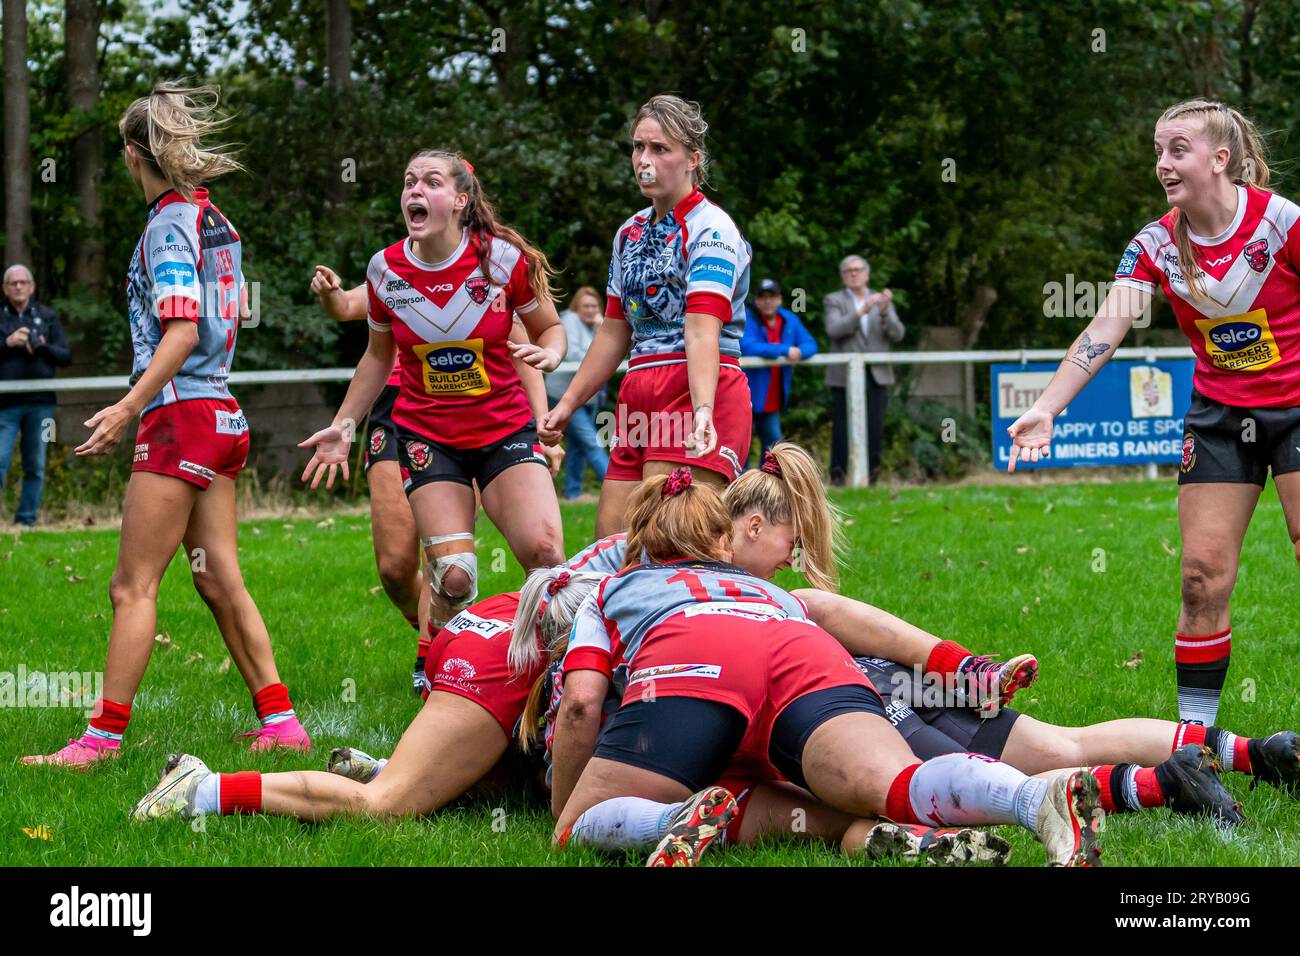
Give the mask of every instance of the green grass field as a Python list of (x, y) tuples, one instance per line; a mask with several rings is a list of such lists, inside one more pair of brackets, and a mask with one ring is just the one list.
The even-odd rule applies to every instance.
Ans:
[[(365, 516), (248, 522), (241, 528), (241, 562), (274, 639), (280, 671), (315, 742), (311, 755), (248, 755), (231, 736), (256, 725), (246, 688), (227, 660), (218, 631), (190, 583), (189, 567), (178, 557), (161, 587), (159, 622), (172, 644), (157, 647), (139, 695), (123, 758), (91, 775), (15, 764), (21, 754), (55, 749), (85, 727), (82, 707), (4, 710), (0, 854), (11, 865), (609, 865), (609, 859), (585, 850), (551, 854), (549, 813), (522, 794), (473, 800), (425, 820), (390, 826), (360, 819), (313, 826), (267, 817), (213, 818), (200, 830), (184, 822), (130, 826), (126, 811), (154, 783), (167, 752), (187, 749), (220, 770), (321, 769), (331, 747), (345, 744), (387, 754), (419, 704), (408, 688), (414, 635), (378, 589)], [(1043, 676), (1015, 705), (1040, 719), (1071, 725), (1135, 715), (1176, 717), (1171, 650), (1178, 598), (1178, 530), (1172, 481), (1145, 483), (867, 490), (838, 497), (851, 520), (844, 591), (986, 653), (1036, 652)], [(101, 669), (111, 616), (106, 586), (118, 551), (114, 531), (0, 535), (0, 671), (96, 671)], [(1218, 723), (1253, 736), (1299, 725), (1295, 562), (1275, 493), (1269, 487), (1247, 537), (1233, 618), (1236, 650)], [(1107, 865), (1300, 865), (1300, 807), (1268, 786), (1250, 792), (1244, 777), (1224, 778), (1246, 809), (1248, 825), (1230, 834), (1159, 811), (1108, 820), (1103, 843)], [(710, 854), (710, 865), (841, 865), (846, 861), (829, 848), (790, 842)], [(492, 574), (492, 549), (504, 544), (486, 519), (479, 524), (483, 595), (519, 586), (519, 566)], [(566, 540), (570, 553), (591, 539), (594, 506), (564, 509)], [(1043, 853), (1028, 834), (1006, 827), (1019, 865), (1042, 865)], [(23, 832), (44, 826), (48, 840)]]

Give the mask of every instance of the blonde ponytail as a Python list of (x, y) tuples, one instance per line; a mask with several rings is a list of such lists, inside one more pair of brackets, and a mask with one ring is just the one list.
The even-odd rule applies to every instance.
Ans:
[(758, 511), (768, 522), (792, 525), (800, 556), (796, 566), (814, 588), (834, 592), (838, 589), (838, 559), (843, 547), (842, 513), (827, 497), (819, 466), (809, 453), (794, 443), (780, 441), (765, 453), (762, 467), (745, 472), (725, 489), (723, 499), (732, 521)]
[(134, 100), (119, 121), (119, 129), (124, 141), (134, 147), (142, 158), (179, 193), (188, 199), (199, 186), (226, 173), (244, 168), (224, 146), (205, 147), (201, 140), (225, 127), (230, 119), (217, 113), (219, 89), (216, 85), (186, 86), (180, 83), (163, 82), (156, 85), (151, 95)]
[[(521, 591), (511, 642), (507, 655), (508, 663), (515, 674), (523, 673), (540, 661), (544, 652), (548, 665), (562, 660), (568, 648), (568, 638), (573, 622), (582, 603), (607, 575), (594, 572), (573, 572), (564, 566), (536, 569), (530, 573)], [(544, 711), (542, 695), (547, 676), (545, 672), (537, 677), (530, 689), (520, 723), (519, 743), (522, 751), (527, 752), (537, 743), (541, 718)], [(539, 629), (542, 647), (537, 646)]]

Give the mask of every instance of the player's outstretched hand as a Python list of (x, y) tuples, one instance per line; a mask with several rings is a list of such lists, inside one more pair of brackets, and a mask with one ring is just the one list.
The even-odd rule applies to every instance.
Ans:
[(301, 448), (314, 448), (313, 457), (308, 463), (301, 477), (303, 483), (312, 478), (310, 487), (314, 490), (318, 487), (322, 477), (326, 476), (326, 489), (331, 489), (337, 472), (341, 468), (343, 480), (349, 479), (348, 458), (351, 435), (343, 427), (332, 425), (319, 431), (297, 446)]
[(1054, 415), (1034, 407), (1015, 421), (1008, 429), (1008, 433), (1012, 440), (1008, 472), (1014, 472), (1018, 460), (1022, 459), (1031, 463), (1036, 463), (1050, 455)]
[(556, 368), (561, 362), (561, 356), (549, 349), (530, 343), (519, 343), (512, 341), (507, 341), (507, 346), (513, 357), (543, 372), (549, 372)]

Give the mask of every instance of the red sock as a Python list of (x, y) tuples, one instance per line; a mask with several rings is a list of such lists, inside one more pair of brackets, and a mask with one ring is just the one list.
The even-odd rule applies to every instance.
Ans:
[(268, 716), (288, 712), (292, 712), (293, 708), (287, 688), (283, 683), (275, 683), (266, 686), (252, 695), (255, 709), (259, 720), (265, 720)]
[(747, 788), (735, 796), (737, 808), (735, 815), (724, 831), (724, 845), (739, 845), (741, 829), (746, 810), (751, 789)]
[(88, 720), (90, 727), (105, 734), (109, 734), (119, 737), (123, 735), (129, 723), (131, 712), (131, 704), (116, 702), (101, 696), (97, 702), (95, 709), (97, 713)]
[(1209, 728), (1201, 725), (1194, 724), (1180, 723), (1175, 732), (1173, 745), (1171, 751), (1176, 751), (1181, 747), (1189, 744), (1204, 745), (1206, 741), (1207, 732)]
[(966, 658), (972, 656), (970, 651), (958, 643), (943, 639), (931, 651), (927, 658), (925, 670), (930, 673), (935, 673), (943, 675), (956, 674), (961, 663)]
[(228, 774), (221, 774), (219, 778), (220, 810), (221, 815), (230, 815), (238, 813), (256, 813), (262, 811), (262, 774), (253, 770)]
[(897, 823), (923, 823), (915, 814), (911, 805), (909, 789), (911, 780), (921, 763), (917, 762), (901, 771), (890, 786), (887, 797), (886, 814), (893, 821)]
[(1102, 765), (1089, 768), (1097, 780), (1099, 785), (1101, 807), (1106, 814), (1111, 814), (1119, 812), (1111, 788), (1112, 775), (1116, 765)]
[(1252, 739), (1239, 735), (1233, 743), (1233, 772), (1252, 773), (1252, 764), (1249, 753), (1249, 745)]
[(1139, 803), (1144, 809), (1165, 806), (1165, 795), (1158, 781), (1154, 768), (1140, 768), (1136, 771), (1135, 780)]
[(426, 658), (432, 641), (427, 639), (420, 639), (417, 643), (417, 658)]

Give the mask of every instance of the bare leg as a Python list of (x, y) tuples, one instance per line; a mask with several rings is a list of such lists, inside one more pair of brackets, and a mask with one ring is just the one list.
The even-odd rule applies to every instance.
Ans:
[(1182, 543), (1182, 600), (1178, 625), (1179, 633), (1195, 635), (1214, 634), (1229, 627), (1229, 599), (1235, 584), (1242, 541), (1262, 489), (1255, 485), (1228, 483), (1183, 484), (1179, 489), (1178, 506)]
[(1292, 472), (1278, 476), (1274, 475), (1274, 480), (1286, 520), (1289, 536), (1295, 549), (1296, 558), (1300, 563), (1300, 472)]
[(364, 785), (334, 774), (317, 771), (265, 774), (262, 778), (262, 813), (318, 821), (339, 815), (364, 814), (386, 818), (428, 815), (458, 798), (493, 768), (509, 743), (499, 724), (486, 709), (460, 696), (435, 690), (403, 735), (382, 773), (372, 782)]
[(1001, 759), (1027, 774), (1034, 775), (1047, 771), (1104, 764), (1134, 763), (1146, 767), (1161, 763), (1170, 756), (1178, 724), (1172, 721), (1147, 718), (1120, 719), (1078, 728), (1058, 727), (1021, 715), (1011, 729)]
[(238, 560), (235, 481), (218, 475), (208, 489), (196, 499), (185, 534), (185, 547), (191, 561), (194, 586), (211, 611), (236, 666), (253, 693), (279, 681), (269, 634), (257, 607), (245, 586)]
[(639, 481), (621, 480), (606, 478), (602, 484), (598, 504), (595, 531), (595, 538), (599, 539), (626, 530), (626, 520), (625, 515), (627, 504)]
[(886, 813), (889, 788), (900, 772), (918, 761), (902, 737), (886, 719), (875, 714), (858, 712), (840, 715), (824, 722), (807, 738), (802, 759), (802, 768), (810, 790), (825, 803), (844, 812), (863, 817), (875, 817)]
[(548, 567), (562, 564), (565, 558), (559, 506), (551, 476), (545, 467), (528, 462), (505, 469), (493, 479), (481, 495), (483, 507), (489, 518), (505, 537), (513, 553), (526, 572), (538, 567)]
[(792, 592), (807, 604), (811, 619), (830, 634), (855, 656), (881, 657), (908, 666), (925, 666), (931, 651), (940, 642), (939, 638), (887, 612), (857, 600), (817, 589), (806, 588)]
[(180, 545), (194, 504), (201, 491), (194, 485), (174, 477), (138, 471), (130, 477), (125, 498), (118, 558), (109, 586), (113, 618), (106, 663), (103, 696), (119, 703), (131, 703), (141, 681), (154, 645), (157, 611), (157, 593), (162, 577)]
[(756, 785), (749, 794), (736, 845), (751, 846), (763, 838), (788, 837), (839, 845), (847, 852), (851, 852), (849, 837), (861, 833), (852, 849), (864, 849), (867, 832), (878, 822), (874, 819), (860, 820), (825, 805), (806, 790), (786, 782), (772, 782)]
[(391, 602), (408, 619), (419, 616), (421, 600), (427, 601), (420, 561), (420, 548), (413, 515), (402, 486), (400, 467), (396, 461), (380, 461), (373, 464), (367, 473), (370, 496), (370, 508), (373, 542), (377, 569), (385, 592)]

